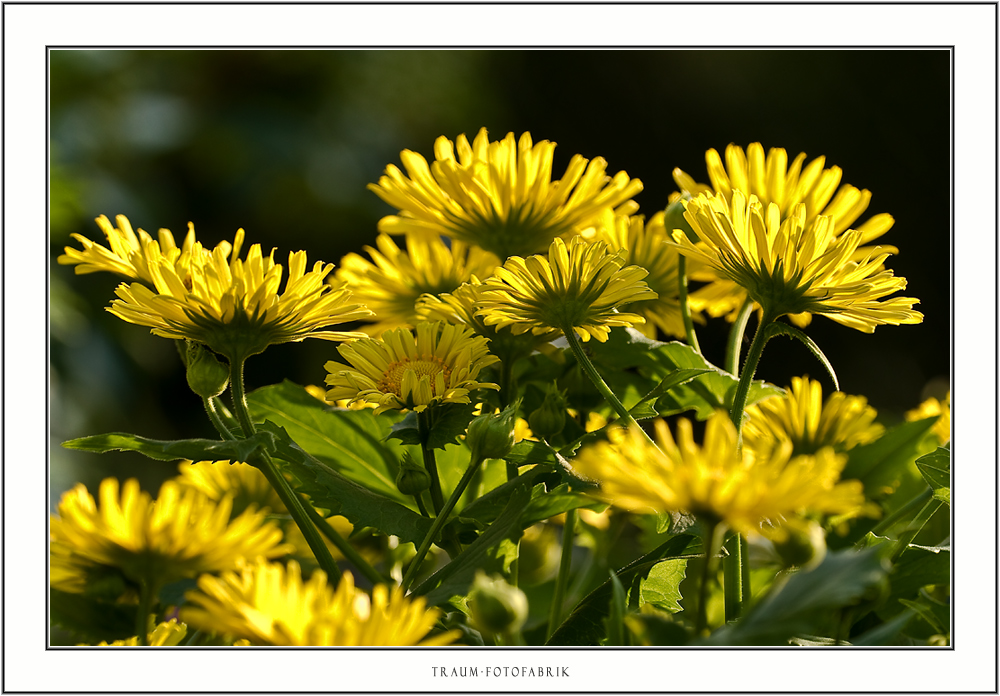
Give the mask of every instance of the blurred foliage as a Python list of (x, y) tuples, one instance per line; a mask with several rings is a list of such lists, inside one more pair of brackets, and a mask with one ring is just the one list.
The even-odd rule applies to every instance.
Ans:
[[(835, 365), (845, 392), (865, 395), (890, 424), (927, 395), (941, 396), (948, 386), (950, 334), (949, 230), (950, 67), (948, 51), (311, 51), (54, 50), (50, 55), (50, 164), (52, 493), (55, 499), (76, 480), (93, 487), (104, 475), (137, 476), (152, 489), (174, 469), (127, 453), (108, 458), (60, 449), (57, 443), (83, 434), (127, 429), (156, 439), (211, 435), (197, 399), (188, 391), (174, 346), (104, 312), (118, 280), (102, 274), (78, 276), (53, 261), (75, 233), (97, 238), (94, 216), (124, 214), (149, 232), (164, 226), (182, 234), (190, 220), (207, 246), (232, 237), (239, 227), (283, 261), (291, 250), (306, 249), (312, 260), (334, 261), (374, 240), (377, 220), (391, 210), (364, 188), (407, 148), (431, 157), (434, 138), (489, 129), (495, 139), (510, 131), (556, 141), (556, 175), (575, 153), (606, 158), (612, 173), (623, 169), (646, 184), (638, 200), (647, 215), (665, 207), (676, 166), (705, 181), (704, 150), (755, 141), (826, 158), (845, 170), (844, 181), (873, 191), (872, 212), (891, 212), (897, 222), (884, 241), (901, 248), (892, 268), (910, 281), (907, 294), (920, 297), (926, 323), (915, 327), (884, 327), (869, 337), (819, 318), (808, 332), (827, 354), (839, 356)], [(288, 378), (303, 384), (319, 383), (334, 346), (315, 341), (274, 347), (247, 366), (250, 389)], [(777, 385), (800, 373), (825, 378), (812, 357), (798, 345), (785, 341), (770, 348), (757, 373)], [(723, 345), (728, 326), (720, 320), (703, 329), (703, 345)]]

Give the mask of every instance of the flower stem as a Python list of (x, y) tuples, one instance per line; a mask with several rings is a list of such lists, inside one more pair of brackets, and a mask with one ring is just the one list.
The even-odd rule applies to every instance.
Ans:
[(373, 567), (366, 560), (360, 553), (331, 526), (329, 522), (325, 519), (310, 505), (304, 506), (312, 521), (320, 531), (366, 578), (374, 584), (386, 583), (386, 579)]
[(235, 437), (223, 420), (218, 410), (215, 397), (203, 398), (203, 402), (208, 416), (213, 425), (222, 437), (227, 440), (233, 440)]
[(702, 568), (698, 596), (698, 605), (695, 626), (695, 633), (700, 636), (706, 631), (707, 623), (707, 609), (708, 587), (714, 573), (716, 565), (714, 560), (717, 552), (721, 547), (725, 528), (721, 523), (714, 522), (706, 527), (703, 538), (703, 542), (705, 546), (705, 562)]
[(513, 369), (514, 363), (513, 356), (506, 356), (501, 360), (500, 383), (500, 388), (499, 395), (501, 408), (506, 408), (514, 399)]
[(482, 463), (482, 459), (477, 458), (471, 460), (461, 479), (447, 501), (434, 520), (428, 533), (422, 542), (404, 577), (401, 584), (404, 589), (408, 588), (435, 539), (447, 520), (448, 516), (457, 503), (465, 489), (471, 480), (475, 472)]
[(149, 632), (148, 623), (148, 618), (151, 612), (153, 601), (158, 591), (158, 589), (153, 582), (143, 579), (140, 583), (140, 598), (136, 616), (136, 624), (137, 646), (149, 646), (149, 641), (148, 636)]
[(562, 544), (560, 563), (553, 596), (550, 607), (550, 612), (546, 640), (550, 638), (558, 626), (562, 617), (562, 606), (570, 572), (572, 553), (572, 549), (575, 531), (576, 511), (571, 509), (565, 513), (565, 520), (563, 529)]
[[(260, 456), (256, 458), (262, 465), (260, 469), (276, 492), (302, 533), (319, 564), (333, 583), (339, 583), (341, 572), (319, 533), (310, 520), (304, 504), (285, 478), (267, 452), (261, 452)], [(230, 357), (230, 385), (235, 412), (245, 438), (255, 434), (256, 430), (250, 417), (245, 391), (243, 375), (245, 360), (243, 356)]]
[(743, 552), (742, 535), (736, 532), (725, 542), (725, 547), (728, 553), (723, 559), (724, 590), (725, 608), (725, 618), (727, 622), (737, 619), (741, 616), (744, 598), (743, 577), (742, 570), (746, 562)]
[(424, 465), (430, 477), (430, 495), (435, 514), (440, 515), (444, 501), (434, 450), (427, 444), (432, 426), (429, 408), (417, 414), (418, 428)]
[(731, 328), (728, 338), (725, 357), (724, 369), (734, 375), (738, 374), (740, 353), (747, 323), (752, 312), (754, 301), (748, 297), (744, 302), (740, 309), (735, 322)]
[(564, 328), (563, 332), (578, 363), (583, 371), (616, 412), (620, 418), (630, 430), (634, 430), (641, 434), (650, 445), (656, 446), (645, 432), (602, 378), (584, 351), (574, 328)]
[(769, 329), (773, 320), (768, 316), (764, 316), (759, 324), (749, 349), (734, 398), (730, 415), (738, 433), (740, 433), (749, 390), (766, 342), (769, 340), (771, 333)]
[(686, 257), (682, 255), (678, 255), (678, 298), (685, 331), (686, 340), (691, 347), (700, 354), (701, 352), (700, 346), (693, 325), (688, 298), (688, 282), (686, 268)]

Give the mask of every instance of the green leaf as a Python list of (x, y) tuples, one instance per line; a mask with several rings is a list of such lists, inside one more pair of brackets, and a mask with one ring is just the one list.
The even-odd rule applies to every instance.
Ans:
[(706, 642), (711, 645), (785, 645), (793, 636), (810, 635), (823, 635), (831, 617), (842, 608), (856, 604), (877, 590), (884, 581), (886, 573), (877, 549), (869, 549), (862, 551), (846, 550), (828, 553), (821, 564), (812, 570), (791, 575), (785, 582), (776, 582), (769, 591), (740, 622), (717, 631)]
[(940, 447), (935, 451), (920, 457), (916, 461), (916, 465), (924, 479), (932, 489), (950, 489), (950, 450), (945, 447)]
[(631, 407), (630, 412), (634, 419), (652, 418), (659, 415), (658, 411), (648, 403), (656, 400), (672, 389), (680, 386), (703, 374), (711, 372), (706, 368), (699, 369), (680, 369), (668, 375), (652, 390), (648, 393), (635, 405)]
[(555, 467), (551, 465), (539, 465), (521, 474), (515, 478), (488, 492), (464, 508), (461, 512), (462, 517), (475, 519), (485, 523), (491, 523), (503, 512), (514, 493), (521, 487), (531, 491), (538, 480), (559, 481), (559, 476), (555, 472)]
[(357, 527), (372, 527), (386, 534), (398, 536), (402, 541), (419, 544), (430, 530), (431, 521), (406, 507), (350, 480), (306, 452), (293, 441), (281, 426), (267, 421), (259, 427), (273, 434), (278, 442), (276, 464), (281, 471), (293, 476), (293, 485), (299, 492), (307, 494), (315, 506), (327, 509), (333, 514), (343, 515)]
[(860, 647), (865, 646), (890, 646), (899, 644), (899, 636), (914, 616), (913, 612), (905, 611), (890, 620), (852, 639), (852, 645)]
[[(447, 403), (428, 410), (433, 413), (433, 420), (428, 436), (428, 446), (433, 449), (442, 449), (451, 444), (457, 442), (459, 437), (465, 433), (472, 419), (476, 404)], [(400, 440), (403, 444), (416, 445), (422, 445), (422, 440), (418, 424), (418, 415), (410, 411), (405, 418), (392, 426), (389, 438)]]
[(227, 441), (218, 441), (205, 439), (163, 440), (155, 440), (127, 433), (116, 432), (79, 438), (64, 442), (62, 446), (71, 449), (100, 453), (112, 451), (135, 451), (155, 460), (166, 461), (189, 459), (194, 461), (211, 460), (227, 460), (245, 462), (261, 450), (274, 452), (273, 438), (268, 433), (258, 433), (247, 439)]
[(680, 603), (682, 596), (680, 590), (680, 584), (685, 579), (687, 559), (670, 559), (657, 564), (651, 569), (648, 576), (642, 583), (640, 591), (640, 604), (650, 604), (669, 613), (676, 613), (682, 610)]
[(627, 611), (625, 590), (612, 569), (609, 573), (612, 592), (608, 612), (605, 622), (607, 640), (605, 644), (611, 646), (620, 646), (625, 645), (624, 636), (624, 619)]
[(922, 435), (935, 423), (935, 417), (916, 421), (906, 422), (887, 430), (879, 439), (873, 442), (855, 447), (848, 452), (848, 461), (841, 475), (841, 479), (858, 479), (864, 482), (866, 493), (870, 493), (879, 487), (890, 484), (901, 476), (904, 468), (916, 459)]
[(686, 628), (680, 623), (672, 619), (670, 614), (663, 612), (651, 612), (646, 608), (640, 613), (633, 613), (625, 616), (625, 624), (632, 636), (633, 644), (644, 646), (680, 646), (688, 644), (690, 637)]
[(625, 370), (645, 364), (647, 354), (667, 344), (647, 337), (640, 332), (631, 328), (616, 328), (611, 329), (606, 342), (589, 342), (588, 347), (595, 364), (609, 368), (612, 372)]
[(950, 547), (929, 547), (910, 544), (894, 565), (890, 577), (890, 595), (885, 605), (876, 612), (883, 617), (893, 616), (902, 609), (901, 599), (913, 600), (917, 598), (922, 588), (929, 585), (949, 585), (951, 578), (951, 566)]
[(299, 447), (330, 468), (370, 490), (400, 502), (410, 502), (395, 487), (395, 478), (403, 448), (395, 443), (384, 442), (390, 427), (399, 414), (383, 414), (376, 417), (370, 409), (352, 411), (328, 406), (311, 395), (303, 388), (289, 381), (255, 390), (248, 397), (249, 406), (255, 421), (269, 420), (282, 427)]
[(446, 603), (453, 597), (466, 594), (478, 568), (488, 574), (508, 572), (510, 564), (516, 557), (516, 543), (523, 531), (520, 522), (521, 514), (531, 495), (526, 487), (518, 487), (511, 496), (503, 512), (484, 533), (453, 560), (428, 578), (412, 592), (416, 595), (425, 595), (429, 606), (435, 606)]
[(50, 614), (52, 622), (72, 632), (82, 640), (89, 643), (108, 642), (129, 638), (135, 635), (136, 606), (103, 601), (79, 594), (64, 592), (50, 587)]
[(785, 335), (798, 340), (804, 344), (810, 351), (822, 364), (832, 379), (836, 391), (840, 391), (839, 381), (832, 365), (832, 364), (815, 342), (805, 333), (793, 326), (780, 322), (772, 322), (769, 327), (770, 337), (781, 335)]
[(931, 626), (937, 633), (944, 634), (949, 633), (950, 627), (950, 616), (947, 612), (947, 607), (939, 605), (942, 609), (935, 610), (930, 603), (923, 601), (916, 601), (900, 599), (900, 603), (904, 606), (917, 614)]
[[(586, 596), (574, 609), (569, 616), (547, 641), (546, 645), (597, 645), (604, 636), (605, 632), (604, 619), (608, 614), (612, 591), (610, 579)], [(697, 537), (687, 534), (682, 534), (673, 537), (660, 546), (617, 571), (616, 575), (621, 583), (630, 585), (636, 574), (648, 572), (654, 565), (664, 559), (690, 557), (697, 555), (701, 549), (701, 542)]]
[(522, 517), (522, 526), (526, 528), (537, 522), (548, 519), (565, 512), (581, 508), (603, 510), (607, 508), (607, 504), (585, 495), (570, 490), (568, 484), (560, 484), (550, 491), (546, 491), (544, 486), (540, 484), (534, 487), (532, 498), (526, 508)]

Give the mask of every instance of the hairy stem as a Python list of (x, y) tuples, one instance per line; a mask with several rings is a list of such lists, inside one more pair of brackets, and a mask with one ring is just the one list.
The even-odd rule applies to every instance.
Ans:
[(735, 376), (739, 369), (739, 361), (743, 339), (748, 321), (753, 309), (754, 302), (748, 297), (740, 309), (735, 322), (730, 330), (727, 343), (725, 358), (724, 369)]

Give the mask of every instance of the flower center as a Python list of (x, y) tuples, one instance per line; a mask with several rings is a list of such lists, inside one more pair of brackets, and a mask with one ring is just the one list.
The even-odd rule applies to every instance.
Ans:
[(384, 393), (392, 393), (402, 397), (402, 380), (407, 371), (414, 372), (418, 381), (425, 375), (430, 377), (430, 385), (433, 392), (435, 388), (436, 374), (443, 373), (445, 384), (449, 381), (451, 369), (444, 361), (434, 355), (423, 355), (416, 359), (407, 358), (391, 363), (387, 368), (378, 384), (379, 390)]

